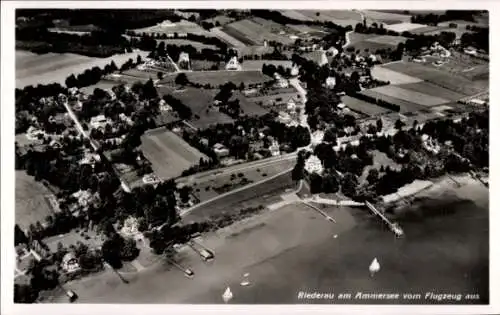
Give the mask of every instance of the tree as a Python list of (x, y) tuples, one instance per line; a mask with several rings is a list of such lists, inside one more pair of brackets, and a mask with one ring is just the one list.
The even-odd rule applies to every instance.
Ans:
[(164, 73), (160, 71), (160, 72), (157, 73), (157, 78), (160, 80), (162, 80), (164, 76), (163, 74)]
[(180, 86), (185, 86), (190, 83), (185, 73), (181, 73), (179, 74), (178, 74), (175, 80), (175, 84), (182, 85)]
[(115, 236), (105, 241), (102, 246), (102, 253), (104, 261), (105, 261), (114, 268), (118, 269), (122, 267), (121, 254), (121, 249), (123, 246), (123, 242), (124, 242), (122, 238), (116, 234)]
[(395, 123), (395, 127), (397, 130), (401, 130), (402, 128), (405, 124), (405, 123), (400, 120), (402, 119), (398, 119)]
[(346, 173), (343, 178), (342, 181), (342, 191), (345, 195), (350, 197), (354, 196), (356, 192), (356, 188), (358, 184), (358, 183), (357, 179), (355, 175), (351, 173)]
[(20, 284), (14, 284), (14, 303), (34, 303), (38, 295), (38, 292), (34, 290), (33, 289), (30, 285)]
[(322, 177), (316, 173), (313, 173), (309, 175), (310, 183), (310, 188), (311, 194), (317, 194), (322, 192)]
[(138, 55), (136, 60), (136, 64), (138, 65), (142, 63), (142, 59), (141, 55)]
[(326, 193), (334, 193), (338, 192), (339, 188), (339, 184), (337, 179), (335, 175), (332, 173), (328, 173), (324, 175), (322, 184), (323, 184), (322, 190)]
[(17, 245), (22, 243), (26, 244), (28, 243), (28, 239), (25, 234), (16, 223), (15, 227), (14, 236), (15, 243), (16, 247)]
[(136, 258), (139, 254), (139, 250), (136, 245), (136, 241), (132, 238), (128, 238), (124, 240), (122, 248), (120, 250), (120, 256), (122, 260), (126, 261), (130, 261)]
[(383, 123), (381, 119), (379, 119), (381, 118), (377, 119), (376, 126), (377, 124), (377, 132), (381, 132), (383, 127)]
[(367, 177), (367, 181), (371, 184), (375, 184), (378, 180), (379, 176), (379, 173), (377, 169), (370, 169)]

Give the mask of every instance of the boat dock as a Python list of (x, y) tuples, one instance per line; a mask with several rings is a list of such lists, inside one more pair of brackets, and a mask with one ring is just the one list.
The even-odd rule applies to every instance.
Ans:
[(400, 237), (404, 235), (404, 231), (403, 230), (397, 223), (393, 222), (392, 222), (372, 204), (370, 202), (366, 201), (365, 200), (365, 204), (368, 208), (371, 211), (380, 218), (381, 218), (383, 222), (387, 224), (391, 231), (398, 237)]

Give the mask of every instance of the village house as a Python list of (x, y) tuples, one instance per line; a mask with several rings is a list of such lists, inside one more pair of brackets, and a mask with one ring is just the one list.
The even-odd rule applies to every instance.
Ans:
[(224, 146), (223, 144), (217, 143), (213, 146), (213, 149), (215, 153), (216, 153), (218, 157), (227, 157), (229, 154), (229, 149)]
[(315, 155), (313, 153), (305, 162), (304, 169), (306, 172), (310, 174), (315, 173), (321, 176), (324, 170), (321, 160)]
[(78, 262), (78, 260), (73, 252), (68, 252), (63, 258), (61, 264), (61, 269), (67, 274), (73, 274), (81, 270), (81, 268)]

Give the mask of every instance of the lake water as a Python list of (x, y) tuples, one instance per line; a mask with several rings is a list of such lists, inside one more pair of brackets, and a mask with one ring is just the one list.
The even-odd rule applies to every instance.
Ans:
[[(378, 221), (362, 210), (352, 210), (358, 222), (356, 227), (347, 232), (308, 247), (297, 247), (249, 268), (251, 285), (243, 288), (236, 280), (232, 285), (234, 297), (229, 303), (275, 303), (279, 303), (383, 304), (487, 304), (489, 300), (489, 227), (487, 199), (478, 203), (449, 196), (440, 200), (421, 200), (397, 215), (397, 220), (405, 230), (405, 238), (397, 239)], [(197, 303), (222, 303), (221, 288), (217, 287), (201, 296), (192, 297), (186, 302)], [(367, 268), (374, 257), (380, 262), (381, 270), (371, 278)], [(300, 291), (307, 293), (325, 293), (324, 298), (308, 299), (298, 299)], [(387, 297), (363, 295), (380, 293), (394, 294)], [(344, 299), (338, 299), (341, 293), (352, 294)]]

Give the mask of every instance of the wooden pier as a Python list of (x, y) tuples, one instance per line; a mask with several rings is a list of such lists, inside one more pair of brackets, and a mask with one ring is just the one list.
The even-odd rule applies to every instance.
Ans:
[(377, 216), (382, 219), (383, 222), (387, 224), (391, 231), (398, 237), (400, 237), (404, 235), (404, 231), (403, 230), (397, 223), (393, 222), (392, 222), (372, 204), (370, 202), (366, 201), (365, 200), (365, 204), (368, 208), (370, 210)]

